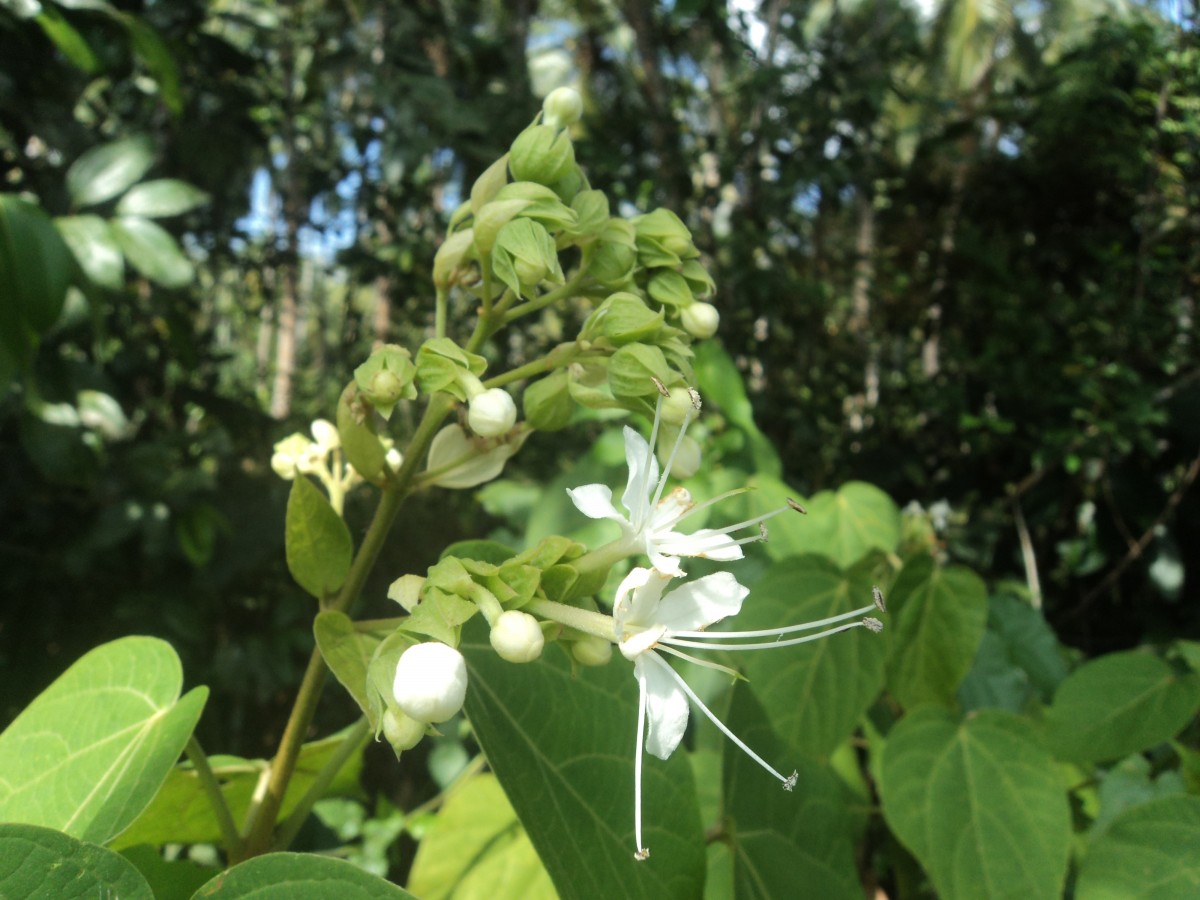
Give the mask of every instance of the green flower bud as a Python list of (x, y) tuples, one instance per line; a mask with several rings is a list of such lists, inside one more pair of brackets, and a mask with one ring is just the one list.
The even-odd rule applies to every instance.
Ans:
[(467, 268), (470, 260), (474, 237), (472, 229), (466, 229), (449, 235), (436, 252), (433, 267), (433, 281), (436, 287), (444, 289), (457, 282)]
[(477, 215), (482, 208), (493, 199), (496, 194), (507, 184), (508, 164), (507, 154), (490, 165), (478, 178), (471, 189), (470, 198), (470, 207), (472, 212)]
[(609, 360), (608, 383), (615, 398), (642, 399), (658, 392), (653, 379), (665, 384), (677, 381), (678, 377), (670, 370), (662, 351), (658, 347), (642, 343), (631, 343), (619, 349)]
[(428, 395), (442, 390), (451, 394), (461, 401), (466, 401), (469, 397), (463, 382), (469, 382), (468, 375), (477, 379), (486, 369), (487, 363), (483, 357), (463, 350), (449, 338), (435, 338), (425, 342), (418, 351), (416, 363), (417, 375), (422, 391)]
[(575, 195), (571, 202), (571, 207), (577, 217), (577, 223), (569, 229), (570, 233), (588, 241), (596, 239), (606, 226), (610, 216), (609, 202), (607, 196), (600, 190), (584, 190)]
[(684, 277), (677, 272), (668, 269), (655, 271), (647, 286), (647, 291), (652, 299), (665, 306), (676, 307), (686, 307), (692, 304), (694, 300), (690, 287)]
[(537, 619), (526, 613), (516, 610), (509, 610), (502, 613), (492, 625), (490, 635), (491, 644), (501, 658), (514, 663), (529, 663), (540, 656), (544, 646), (544, 636)]
[(525, 218), (518, 218), (506, 224), (499, 232), (492, 253), (492, 262), (496, 276), (516, 294), (531, 297), (535, 296), (537, 286), (544, 281), (561, 284), (565, 281), (554, 240), (542, 225)]
[(567, 127), (579, 121), (583, 113), (583, 105), (582, 98), (576, 89), (566, 87), (561, 87), (552, 91), (543, 101), (544, 124), (553, 128), (562, 128)]
[(660, 208), (650, 213), (635, 218), (633, 222), (638, 238), (655, 241), (667, 253), (673, 254), (681, 260), (697, 256), (698, 252), (694, 246), (691, 233), (675, 213), (665, 208)]
[(523, 396), (523, 406), (526, 420), (531, 427), (544, 431), (555, 431), (566, 427), (574, 409), (574, 404), (569, 391), (567, 373), (558, 371), (526, 386)]
[(384, 713), (382, 721), (382, 728), (385, 738), (391, 746), (397, 757), (403, 752), (410, 749), (418, 744), (425, 734), (427, 726), (401, 712), (388, 708)]
[(368, 360), (355, 369), (355, 382), (363, 398), (386, 418), (390, 417), (395, 404), (402, 399), (412, 399), (418, 396), (414, 382), (416, 368), (407, 349), (395, 344), (389, 344), (374, 350)]
[(545, 185), (551, 185), (567, 176), (575, 164), (574, 149), (568, 134), (547, 125), (532, 125), (524, 130), (513, 142), (509, 156), (509, 166), (516, 181), (530, 181)]
[[(670, 425), (679, 426), (689, 417), (694, 417), (697, 412), (691, 391), (684, 387), (674, 387), (669, 390), (668, 396), (664, 401), (661, 413), (663, 422)], [(671, 442), (664, 438), (661, 443), (670, 446)]]
[(612, 643), (600, 637), (589, 635), (571, 643), (570, 647), (571, 653), (576, 662), (585, 666), (594, 667), (606, 665), (612, 658)]
[(550, 188), (530, 182), (515, 182), (504, 187), (496, 196), (496, 202), (521, 199), (530, 202), (521, 210), (520, 215), (538, 222), (552, 232), (575, 228), (578, 223), (578, 217), (575, 211), (564, 204), (558, 195)]
[(711, 338), (718, 330), (720, 318), (718, 310), (713, 305), (702, 302), (695, 302), (681, 311), (681, 323), (684, 329), (695, 338), (702, 339)]
[(680, 272), (688, 284), (694, 298), (700, 300), (709, 297), (714, 293), (716, 288), (714, 280), (701, 263), (695, 259), (689, 259), (684, 262)]
[(654, 312), (636, 295), (626, 292), (618, 292), (609, 296), (589, 317), (580, 333), (580, 339), (591, 341), (606, 337), (615, 347), (637, 341), (651, 342), (664, 323), (663, 311)]

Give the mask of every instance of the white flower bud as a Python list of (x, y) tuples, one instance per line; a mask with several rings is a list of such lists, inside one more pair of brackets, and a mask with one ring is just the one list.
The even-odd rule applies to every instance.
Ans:
[(426, 728), (424, 724), (404, 714), (389, 709), (384, 712), (382, 723), (384, 736), (397, 754), (414, 747), (424, 736)]
[(405, 714), (420, 723), (441, 723), (447, 721), (460, 711), (464, 701), (467, 682), (467, 673), (464, 659), (458, 651), (440, 642), (426, 642), (409, 647), (401, 656), (397, 665), (393, 689), (396, 703)]
[(681, 322), (684, 329), (695, 338), (702, 339), (711, 338), (718, 330), (720, 318), (718, 310), (711, 304), (703, 302), (696, 302), (682, 309), (681, 316)]
[(526, 663), (540, 657), (544, 645), (544, 636), (537, 620), (532, 616), (519, 610), (510, 610), (502, 613), (492, 626), (490, 636), (491, 644), (501, 658), (513, 663)]
[(285, 480), (293, 480), (296, 475), (296, 461), (294, 457), (284, 452), (277, 451), (272, 455), (270, 464), (273, 471), (280, 477)]
[(314, 438), (321, 449), (326, 451), (338, 448), (340, 444), (339, 434), (335, 426), (326, 419), (317, 419), (312, 423), (311, 430)]
[(474, 432), (483, 437), (495, 437), (507, 433), (515, 425), (517, 417), (517, 409), (511, 396), (501, 388), (493, 388), (484, 391), (471, 399), (469, 403), (468, 423)]
[(560, 87), (551, 92), (544, 100), (543, 104), (544, 120), (545, 124), (555, 128), (567, 127), (579, 121), (583, 112), (583, 105), (581, 96), (575, 89), (568, 87)]
[(606, 665), (612, 657), (612, 642), (597, 636), (588, 636), (575, 641), (571, 645), (571, 652), (575, 660), (582, 665), (594, 667)]
[(672, 464), (671, 472), (674, 477), (681, 479), (691, 478), (700, 468), (702, 460), (702, 452), (699, 443), (689, 435), (685, 435), (680, 443)]

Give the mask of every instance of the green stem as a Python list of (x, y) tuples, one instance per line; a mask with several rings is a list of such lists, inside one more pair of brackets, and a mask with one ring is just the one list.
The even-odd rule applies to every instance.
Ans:
[[(592, 355), (580, 348), (578, 342), (573, 341), (558, 345), (544, 357), (508, 371), (482, 382), (485, 388), (494, 388), (568, 366), (583, 355)], [(601, 351), (595, 351), (594, 355), (599, 356), (608, 355)]]
[(600, 613), (547, 600), (536, 599), (522, 607), (524, 611), (610, 641), (614, 641), (614, 619), (610, 616)]
[(504, 315), (502, 324), (506, 325), (523, 316), (542, 309), (576, 293), (586, 277), (584, 273), (586, 268), (582, 268), (575, 275), (562, 286), (525, 303), (512, 306)]
[(296, 806), (279, 826), (275, 840), (273, 850), (278, 851), (286, 850), (297, 834), (317, 801), (323, 797), (333, 780), (353, 755), (361, 749), (370, 733), (369, 721), (364, 717), (359, 719), (347, 734), (341, 744), (317, 774), (312, 784)]
[(202, 789), (210, 802), (228, 854), (232, 857), (240, 854), (241, 838), (229, 807), (207, 757), (197, 739), (192, 735), (185, 746), (185, 752), (194, 767)]
[(447, 323), (448, 289), (444, 287), (438, 287), (436, 291), (435, 310), (435, 336), (439, 338), (444, 337), (446, 333)]

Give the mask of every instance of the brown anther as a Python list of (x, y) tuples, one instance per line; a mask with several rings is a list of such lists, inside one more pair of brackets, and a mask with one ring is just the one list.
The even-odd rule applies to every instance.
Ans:
[(862, 625), (874, 633), (880, 633), (883, 629), (883, 623), (878, 619), (871, 617), (867, 617), (862, 620)]
[(791, 498), (787, 498), (786, 501), (787, 505), (792, 509), (802, 514), (807, 514), (807, 510), (800, 504)]
[(886, 613), (886, 607), (884, 597), (881, 589), (877, 586), (873, 586), (872, 591), (873, 600), (874, 604), (879, 611)]
[(760, 539), (763, 543), (768, 542), (768, 529), (764, 523), (761, 522), (759, 523)]
[(669, 392), (664, 383), (655, 376), (651, 376), (651, 379), (658, 392), (665, 398), (669, 397)]

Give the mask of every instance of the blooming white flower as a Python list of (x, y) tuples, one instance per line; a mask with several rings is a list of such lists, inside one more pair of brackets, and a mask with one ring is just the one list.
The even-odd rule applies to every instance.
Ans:
[(435, 724), (447, 721), (460, 711), (464, 702), (467, 683), (467, 672), (464, 659), (458, 651), (440, 642), (425, 642), (408, 647), (398, 660), (393, 687), (393, 692), (397, 705), (403, 713), (418, 722)]
[[(622, 515), (613, 504), (611, 488), (602, 484), (585, 485), (567, 491), (574, 505), (587, 517), (611, 519), (621, 525), (628, 552), (644, 552), (655, 569), (672, 576), (684, 576), (678, 557), (699, 557), (726, 561), (743, 558), (742, 544), (763, 540), (765, 535), (764, 521), (790, 508), (802, 511), (798, 504), (789, 501), (789, 506), (717, 529), (703, 528), (686, 534), (675, 530), (685, 519), (728, 497), (741, 493), (744, 489), (733, 490), (698, 504), (684, 487), (677, 487), (663, 497), (667, 480), (684, 444), (687, 426), (700, 409), (699, 393), (690, 390), (691, 408), (681, 424), (671, 453), (661, 473), (654, 451), (663, 415), (663, 400), (669, 393), (659, 383), (660, 393), (650, 440), (646, 440), (630, 426), (624, 428), (625, 450), (629, 476), (621, 501), (629, 516)], [(750, 536), (734, 537), (734, 533), (757, 527)]]
[[(642, 840), (641, 793), (643, 749), (662, 759), (668, 758), (682, 740), (689, 717), (689, 700), (731, 740), (790, 791), (795, 786), (796, 774), (785, 776), (771, 766), (728, 729), (663, 658), (659, 651), (677, 656), (703, 666), (729, 671), (726, 667), (690, 656), (677, 647), (732, 650), (772, 649), (804, 643), (861, 626), (877, 632), (883, 623), (862, 614), (882, 607), (882, 596), (876, 589), (874, 603), (848, 613), (790, 627), (749, 631), (715, 632), (704, 630), (710, 625), (739, 612), (749, 591), (729, 573), (721, 572), (688, 582), (668, 593), (663, 593), (671, 577), (655, 570), (636, 567), (623, 580), (616, 593), (613, 612), (614, 636), (623, 655), (632, 661), (639, 688), (639, 705), (635, 767), (635, 823), (636, 859), (644, 859), (650, 855)], [(799, 637), (784, 636), (820, 628), (825, 630)], [(758, 638), (775, 638), (767, 641), (739, 642)]]

